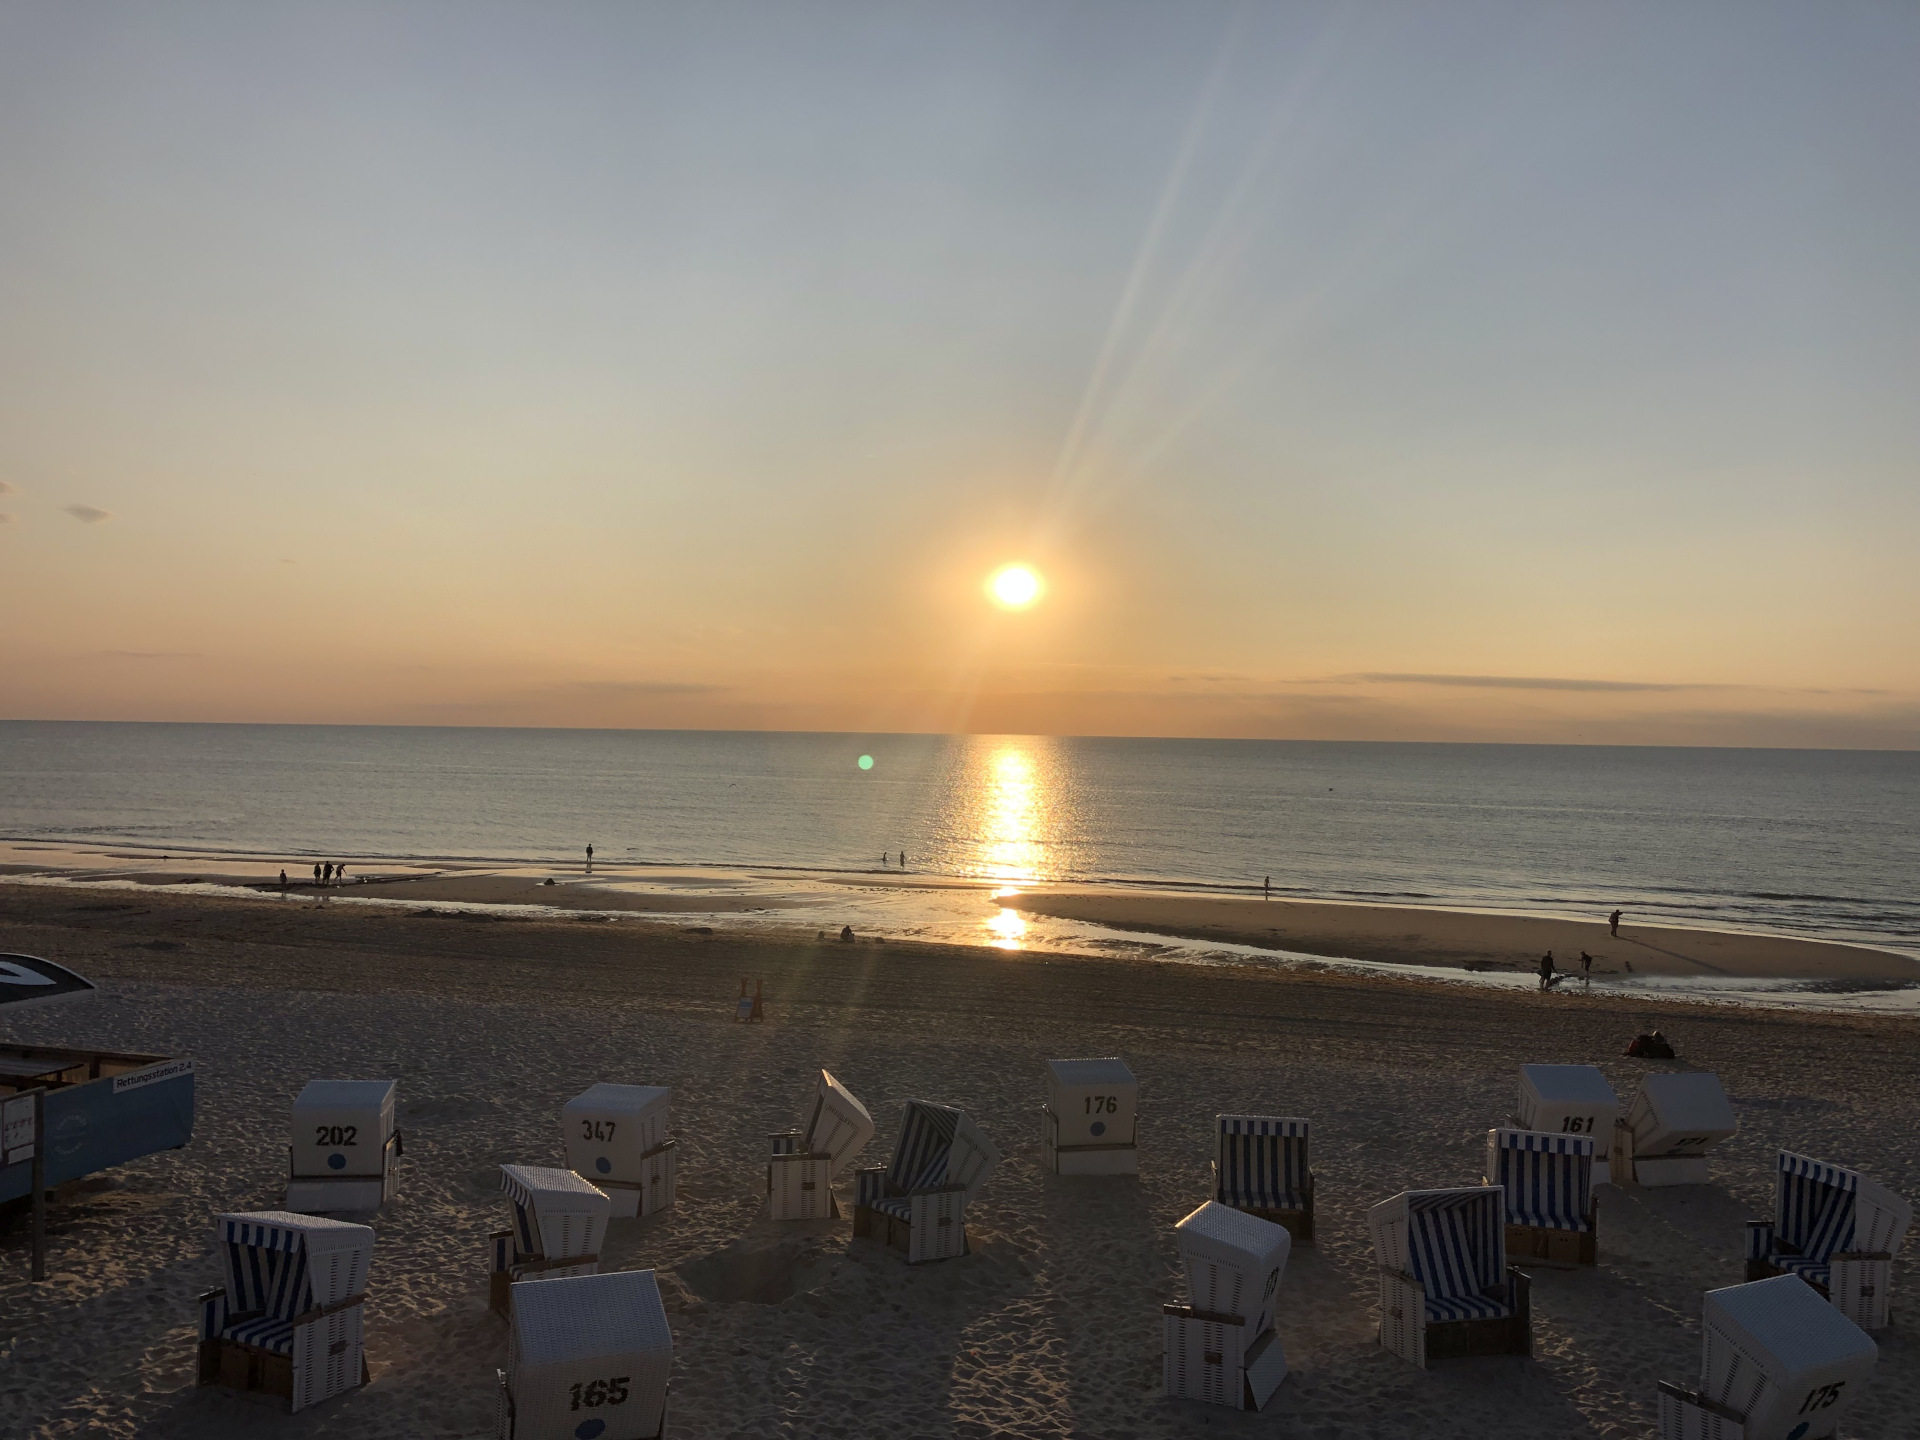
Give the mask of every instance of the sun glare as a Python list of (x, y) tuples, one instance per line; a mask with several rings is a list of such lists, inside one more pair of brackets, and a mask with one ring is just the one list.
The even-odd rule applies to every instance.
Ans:
[(988, 592), (995, 603), (1006, 609), (1025, 609), (1039, 598), (1043, 588), (1041, 577), (1030, 567), (1018, 564), (1009, 564), (990, 575), (987, 586)]

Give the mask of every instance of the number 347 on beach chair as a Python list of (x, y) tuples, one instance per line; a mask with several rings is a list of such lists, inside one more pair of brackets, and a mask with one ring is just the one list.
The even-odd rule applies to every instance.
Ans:
[(1000, 1162), (1000, 1153), (960, 1108), (912, 1099), (904, 1107), (901, 1133), (890, 1166), (858, 1169), (853, 1234), (877, 1239), (905, 1252), (909, 1264), (955, 1257), (968, 1253), (964, 1210)]
[(1781, 1274), (1797, 1274), (1863, 1330), (1879, 1330), (1888, 1324), (1892, 1262), (1912, 1221), (1912, 1204), (1859, 1172), (1782, 1150), (1777, 1159), (1775, 1220), (1747, 1223), (1747, 1279), (1758, 1280)]
[(363, 1345), (363, 1305), (375, 1235), (368, 1226), (284, 1212), (227, 1213), (216, 1218), (216, 1235), (226, 1274), (226, 1287), (202, 1294), (198, 1384), (266, 1392), (287, 1399), (295, 1412), (367, 1382)]
[(1217, 1116), (1217, 1152), (1214, 1164), (1215, 1201), (1287, 1228), (1294, 1242), (1311, 1245), (1314, 1237), (1314, 1181), (1309, 1165), (1310, 1123), (1303, 1118), (1244, 1115)]
[(1369, 1209), (1367, 1218), (1377, 1259), (1381, 1346), (1424, 1368), (1436, 1360), (1482, 1355), (1531, 1353), (1529, 1277), (1507, 1266), (1505, 1246), (1505, 1191), (1494, 1186), (1404, 1192)]

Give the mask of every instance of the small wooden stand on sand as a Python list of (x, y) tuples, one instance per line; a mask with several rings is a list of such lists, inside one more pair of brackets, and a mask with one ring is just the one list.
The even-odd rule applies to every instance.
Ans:
[(736, 1003), (736, 1011), (735, 1018), (737, 1022), (751, 1022), (764, 1021), (763, 998), (763, 982), (757, 979), (753, 983), (753, 994), (748, 996), (748, 978), (741, 977), (741, 992)]

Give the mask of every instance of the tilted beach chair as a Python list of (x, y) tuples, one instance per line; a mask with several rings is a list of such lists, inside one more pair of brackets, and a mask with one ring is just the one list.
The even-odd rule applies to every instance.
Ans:
[(1610, 1150), (1619, 1110), (1618, 1098), (1610, 1082), (1596, 1066), (1581, 1064), (1527, 1064), (1520, 1067), (1518, 1112), (1512, 1128), (1537, 1132), (1583, 1135), (1593, 1139), (1596, 1148), (1593, 1171), (1593, 1184), (1611, 1183)]
[(1217, 1150), (1213, 1168), (1216, 1202), (1286, 1227), (1296, 1243), (1313, 1244), (1314, 1182), (1309, 1165), (1310, 1122), (1302, 1118), (1223, 1114), (1217, 1117)]
[(960, 1108), (912, 1099), (904, 1107), (901, 1132), (890, 1166), (858, 1169), (853, 1234), (878, 1239), (906, 1253), (908, 1264), (966, 1255), (965, 1209), (1000, 1162), (1000, 1153)]
[(1624, 1116), (1614, 1126), (1611, 1168), (1613, 1183), (1655, 1186), (1708, 1183), (1707, 1155), (1714, 1146), (1736, 1133), (1738, 1123), (1718, 1077), (1710, 1072), (1670, 1072), (1645, 1075)]
[(293, 1104), (286, 1210), (299, 1213), (322, 1213), (376, 1210), (392, 1196), (403, 1137), (395, 1125), (396, 1082), (389, 1080), (316, 1080), (308, 1082)]
[(1367, 1219), (1375, 1251), (1379, 1292), (1381, 1345), (1422, 1368), (1437, 1360), (1493, 1354), (1531, 1354), (1530, 1283), (1525, 1273), (1507, 1266), (1505, 1251), (1505, 1191), (1495, 1186), (1405, 1192), (1369, 1208)]
[(1912, 1222), (1912, 1204), (1859, 1172), (1782, 1150), (1777, 1159), (1775, 1219), (1771, 1222), (1755, 1221), (1747, 1224), (1747, 1278), (1751, 1281), (1781, 1274), (1797, 1274), (1863, 1330), (1880, 1330), (1888, 1324), (1892, 1263)]
[(513, 1286), (507, 1369), (497, 1371), (497, 1434), (500, 1440), (652, 1440), (664, 1436), (673, 1339), (653, 1269), (523, 1282)]
[(768, 1173), (770, 1217), (775, 1220), (810, 1220), (837, 1217), (839, 1213), (831, 1188), (833, 1178), (865, 1148), (875, 1134), (875, 1125), (864, 1105), (823, 1068), (805, 1127), (771, 1135), (772, 1153)]
[(1498, 1127), (1488, 1132), (1485, 1182), (1505, 1191), (1505, 1241), (1509, 1260), (1571, 1267), (1597, 1264), (1597, 1205), (1593, 1193), (1594, 1140), (1583, 1134), (1544, 1133)]
[(1111, 1058), (1051, 1060), (1047, 1062), (1047, 1098), (1043, 1110), (1043, 1145), (1049, 1169), (1060, 1175), (1115, 1175), (1139, 1173), (1136, 1142), (1138, 1082), (1123, 1059)]
[(503, 1316), (509, 1316), (511, 1286), (527, 1278), (556, 1278), (595, 1274), (612, 1204), (607, 1194), (569, 1170), (503, 1164), (501, 1187), (513, 1210), (513, 1227), (490, 1234), (490, 1307)]
[(285, 1398), (294, 1412), (367, 1382), (363, 1346), (363, 1306), (376, 1234), (368, 1226), (284, 1212), (227, 1213), (216, 1218), (216, 1237), (226, 1277), (225, 1287), (201, 1295), (197, 1384), (260, 1391)]
[(1163, 1382), (1168, 1398), (1197, 1400), (1239, 1409), (1260, 1410), (1285, 1378), (1288, 1363), (1274, 1328), (1278, 1289), (1291, 1249), (1291, 1235), (1284, 1227), (1215, 1202), (1206, 1202), (1175, 1227), (1190, 1291), (1187, 1305), (1163, 1305)]
[(561, 1114), (568, 1168), (609, 1195), (612, 1218), (644, 1218), (674, 1206), (677, 1190), (677, 1147), (668, 1134), (671, 1090), (667, 1087), (598, 1083), (566, 1103)]
[(1831, 1440), (1878, 1359), (1877, 1347), (1869, 1336), (1795, 1276), (1785, 1275), (1707, 1292), (1703, 1301), (1703, 1358), (1697, 1391), (1662, 1381), (1658, 1385), (1658, 1434), (1661, 1440)]

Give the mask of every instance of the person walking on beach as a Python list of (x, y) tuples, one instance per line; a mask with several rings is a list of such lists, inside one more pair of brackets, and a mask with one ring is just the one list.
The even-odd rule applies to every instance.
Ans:
[(1270, 900), (1271, 894), (1271, 877), (1269, 874), (1265, 879), (1263, 887), (1263, 897)]
[(1589, 953), (1582, 951), (1580, 957), (1581, 969), (1583, 982), (1590, 985), (1590, 981), (1593, 958)]
[(1618, 926), (1623, 912), (1619, 909), (1615, 909), (1609, 917), (1610, 933), (1613, 937), (1618, 937)]
[(313, 867), (313, 882), (316, 887), (320, 885), (322, 877), (322, 871), (320, 863), (316, 862)]
[(344, 884), (344, 878), (345, 866), (343, 862), (337, 862), (335, 866), (335, 879), (337, 884)]
[(288, 875), (283, 867), (279, 873), (279, 881), (280, 889), (284, 892), (288, 886)]
[(326, 862), (324, 866), (323, 885), (331, 885), (333, 881), (334, 868), (332, 862)]
[(1555, 978), (1555, 964), (1553, 953), (1549, 950), (1542, 957), (1539, 963), (1540, 990), (1544, 992), (1551, 988)]

